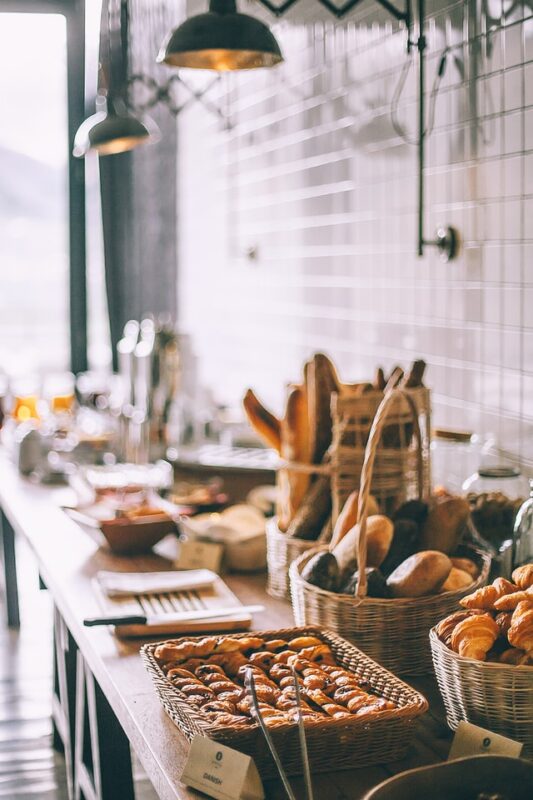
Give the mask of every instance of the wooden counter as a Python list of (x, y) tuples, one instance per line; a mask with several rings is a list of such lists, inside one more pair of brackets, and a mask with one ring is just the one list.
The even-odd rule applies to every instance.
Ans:
[[(36, 558), (44, 583), (51, 593), (56, 609), (129, 741), (142, 763), (159, 796), (164, 800), (198, 797), (197, 793), (187, 788), (179, 781), (190, 745), (164, 712), (138, 654), (141, 641), (119, 641), (108, 628), (84, 628), (82, 619), (100, 612), (92, 592), (91, 580), (99, 570), (136, 571), (171, 569), (176, 546), (174, 538), (169, 536), (151, 556), (132, 558), (117, 557), (99, 546), (98, 542), (60, 509), (59, 504), (68, 490), (40, 487), (20, 478), (4, 455), (0, 455), (0, 504), (4, 517), (4, 548), (7, 555), (5, 570), (12, 569), (10, 558), (10, 528), (27, 540)], [(434, 681), (429, 678), (410, 681), (430, 700), (430, 711), (421, 721), (415, 743), (407, 759), (399, 763), (313, 776), (316, 798), (356, 800), (378, 782), (399, 771), (446, 758), (452, 736), (443, 721), (443, 712)], [(291, 606), (287, 603), (270, 597), (265, 592), (265, 576), (226, 575), (227, 582), (243, 603), (264, 603), (266, 610), (254, 616), (254, 628), (269, 629), (293, 625)], [(284, 798), (285, 794), (277, 782), (270, 782), (265, 786), (268, 799)], [(296, 791), (303, 797), (301, 781), (294, 780)], [(107, 799), (111, 794), (102, 789), (95, 797)]]

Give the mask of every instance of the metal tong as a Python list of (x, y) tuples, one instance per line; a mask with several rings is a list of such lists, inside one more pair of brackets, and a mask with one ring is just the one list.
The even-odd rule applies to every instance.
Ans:
[[(269, 729), (262, 716), (257, 696), (252, 668), (247, 668), (245, 678), (245, 686), (250, 695), (254, 714), (266, 740), (289, 800), (297, 800), (292, 788), (277, 751)], [(296, 669), (291, 666), (294, 682), (298, 729), (302, 759), (307, 800), (314, 800), (310, 767), (301, 701), (300, 688)]]

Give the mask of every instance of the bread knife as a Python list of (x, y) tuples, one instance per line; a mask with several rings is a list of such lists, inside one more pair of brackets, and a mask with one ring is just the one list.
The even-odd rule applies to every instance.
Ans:
[(206, 620), (211, 620), (245, 614), (259, 613), (265, 609), (263, 605), (250, 605), (248, 606), (235, 606), (216, 609), (204, 609), (193, 611), (174, 613), (151, 614), (147, 615), (140, 614), (114, 615), (84, 619), (83, 624), (88, 627), (112, 625), (122, 626), (133, 625), (157, 625)]

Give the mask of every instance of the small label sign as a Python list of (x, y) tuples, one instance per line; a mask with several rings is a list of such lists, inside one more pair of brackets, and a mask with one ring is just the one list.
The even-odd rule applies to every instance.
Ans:
[(483, 754), (500, 755), (512, 757), (519, 757), (524, 744), (461, 720), (456, 731), (449, 754), (448, 760)]
[(187, 540), (180, 543), (180, 549), (176, 564), (177, 569), (200, 569), (205, 568), (217, 573), (219, 572), (220, 565), (223, 552), (223, 545), (218, 543), (212, 543)]
[(181, 777), (183, 783), (219, 800), (264, 800), (264, 793), (261, 780), (252, 758), (203, 736), (195, 736), (191, 743), (188, 759)]

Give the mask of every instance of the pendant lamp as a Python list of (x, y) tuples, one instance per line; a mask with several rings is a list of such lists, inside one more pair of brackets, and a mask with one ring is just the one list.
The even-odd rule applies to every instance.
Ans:
[(145, 115), (142, 120), (129, 112), (123, 101), (117, 98), (110, 100), (100, 93), (96, 101), (97, 112), (82, 123), (75, 136), (73, 152), (74, 157), (83, 157), (89, 152), (93, 151), (103, 156), (127, 152), (142, 144), (153, 143), (159, 139), (159, 130), (155, 122)]
[(209, 11), (190, 18), (172, 32), (162, 47), (157, 60), (170, 66), (221, 71), (242, 70), (273, 66), (282, 61), (283, 57), (279, 45), (267, 25), (256, 18), (236, 11), (236, 0), (210, 0)]

